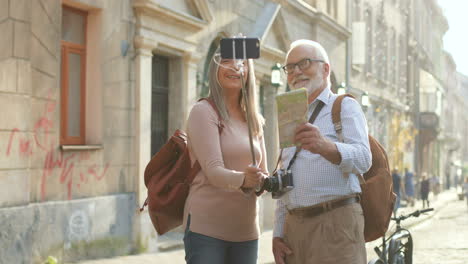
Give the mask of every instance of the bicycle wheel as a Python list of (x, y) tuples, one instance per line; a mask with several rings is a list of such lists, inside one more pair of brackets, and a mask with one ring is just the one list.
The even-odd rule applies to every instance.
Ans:
[(405, 263), (406, 264), (412, 264), (413, 247), (413, 243), (411, 235), (408, 237), (408, 241), (405, 243), (403, 253), (404, 253)]

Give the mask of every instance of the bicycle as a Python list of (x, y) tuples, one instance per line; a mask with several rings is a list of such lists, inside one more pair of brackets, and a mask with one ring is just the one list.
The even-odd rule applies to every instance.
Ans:
[(385, 235), (382, 238), (382, 243), (380, 246), (376, 246), (374, 250), (377, 254), (378, 258), (370, 261), (369, 260), (368, 264), (412, 264), (413, 250), (413, 242), (411, 234), (408, 229), (402, 228), (400, 223), (405, 220), (411, 217), (418, 217), (422, 214), (434, 210), (433, 208), (426, 208), (428, 209), (418, 210), (406, 215), (401, 215), (398, 217), (393, 217), (390, 219), (396, 222), (396, 229), (387, 239)]

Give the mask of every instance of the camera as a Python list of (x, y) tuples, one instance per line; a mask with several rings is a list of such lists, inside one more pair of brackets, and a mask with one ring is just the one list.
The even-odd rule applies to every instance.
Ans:
[(273, 199), (277, 199), (281, 198), (284, 194), (290, 191), (294, 188), (293, 183), (292, 173), (291, 170), (280, 169), (275, 172), (274, 172), (273, 176), (265, 178), (264, 181), (263, 185), (261, 190), (264, 190), (272, 193), (272, 197)]

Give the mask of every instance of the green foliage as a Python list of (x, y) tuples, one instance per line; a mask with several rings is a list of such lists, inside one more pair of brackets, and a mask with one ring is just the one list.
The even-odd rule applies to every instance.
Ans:
[(48, 256), (48, 257), (45, 263), (43, 264), (58, 264), (58, 262), (57, 258), (56, 258), (52, 256)]

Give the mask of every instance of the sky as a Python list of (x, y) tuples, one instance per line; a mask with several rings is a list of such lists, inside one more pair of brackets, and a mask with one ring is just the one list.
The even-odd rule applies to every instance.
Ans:
[(468, 77), (468, 32), (467, 28), (468, 24), (468, 17), (467, 13), (468, 9), (468, 0), (438, 0), (439, 5), (441, 6), (448, 21), (449, 25), (449, 29), (446, 33), (443, 40), (444, 44), (444, 49), (450, 53), (454, 59), (457, 66), (457, 71), (462, 73)]

